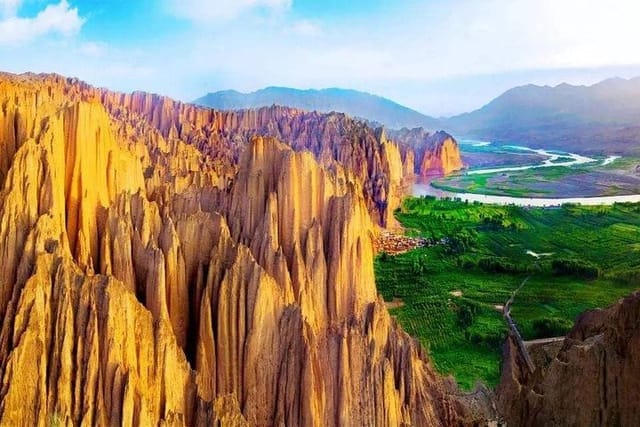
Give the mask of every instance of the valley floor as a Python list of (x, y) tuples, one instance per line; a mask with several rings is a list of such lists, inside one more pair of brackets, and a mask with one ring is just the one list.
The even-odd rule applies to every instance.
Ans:
[(640, 204), (620, 204), (592, 207), (569, 205), (557, 208), (534, 208), (488, 205), (423, 197), (407, 199), (395, 215), (409, 235), (443, 243), (415, 249), (394, 256), (383, 252), (376, 259), (376, 279), (379, 292), (392, 304), (391, 312), (408, 332), (417, 337), (429, 351), (439, 372), (453, 374), (462, 388), (469, 389), (479, 380), (493, 387), (499, 380), (502, 344), (508, 328), (502, 317), (502, 307), (526, 276), (532, 277), (517, 295), (512, 306), (512, 315), (525, 340), (543, 339), (565, 334), (579, 315), (586, 310), (607, 306), (640, 287)]

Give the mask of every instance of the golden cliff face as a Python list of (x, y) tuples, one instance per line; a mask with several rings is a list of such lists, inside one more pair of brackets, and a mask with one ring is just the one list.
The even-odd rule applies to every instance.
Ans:
[[(232, 128), (259, 127), (275, 109), (248, 113), (216, 113), (144, 94), (117, 95), (56, 76), (1, 76), (0, 81), (1, 183), (0, 206), (0, 318), (0, 425), (110, 425), (211, 425), (217, 420), (226, 425), (452, 425), (458, 412), (420, 347), (395, 325), (375, 291), (372, 239), (376, 226), (369, 213), (387, 200), (403, 174), (398, 146), (357, 127), (348, 130), (359, 136), (351, 145), (330, 150), (347, 119), (317, 118), (317, 122), (290, 120), (299, 130), (286, 146), (272, 137), (230, 138)], [(314, 139), (308, 131), (321, 126), (323, 138)], [(285, 117), (303, 114), (286, 108), (280, 112)], [(297, 141), (313, 152), (294, 150)], [(371, 162), (361, 165), (362, 151)]]
[(458, 145), (452, 137), (448, 136), (439, 141), (433, 151), (426, 151), (423, 155), (419, 170), (419, 176), (428, 176), (432, 175), (443, 176), (463, 168)]
[(195, 147), (213, 161), (218, 174), (231, 179), (237, 171), (229, 165), (236, 165), (245, 147), (255, 135), (274, 137), (298, 151), (305, 150), (310, 151), (322, 165), (330, 169), (339, 164), (349, 169), (360, 182), (365, 203), (376, 223), (383, 226), (394, 221), (392, 213), (399, 203), (398, 197), (404, 192), (400, 153), (397, 145), (366, 125), (341, 113), (323, 114), (315, 112), (306, 112), (282, 106), (233, 112), (216, 111), (174, 101), (165, 97), (145, 93), (121, 94), (104, 91), (99, 94), (107, 109), (118, 116), (124, 110), (143, 119), (167, 139), (178, 138)]
[(422, 128), (404, 129), (391, 132), (392, 137), (399, 143), (400, 149), (403, 155), (403, 162), (405, 174), (414, 173), (419, 177), (440, 176), (444, 176), (463, 168), (464, 166), (457, 141), (450, 135), (443, 131), (439, 131), (432, 134), (428, 133)]

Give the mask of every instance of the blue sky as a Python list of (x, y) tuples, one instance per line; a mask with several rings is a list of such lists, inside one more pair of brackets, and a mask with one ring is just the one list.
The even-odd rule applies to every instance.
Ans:
[(477, 108), (510, 87), (529, 83), (554, 85), (559, 83), (590, 84), (611, 76), (630, 77), (640, 75), (640, 50), (636, 45), (640, 37), (640, 3), (636, 0), (377, 0), (61, 0), (0, 0), (0, 70), (15, 72), (56, 72), (117, 90), (147, 90), (189, 101), (210, 91), (229, 89), (249, 91), (272, 85), (306, 88), (347, 87), (382, 95), (434, 116), (455, 114)]

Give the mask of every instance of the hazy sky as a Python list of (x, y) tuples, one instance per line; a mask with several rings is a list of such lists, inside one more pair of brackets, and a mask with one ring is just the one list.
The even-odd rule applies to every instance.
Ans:
[(640, 75), (640, 0), (326, 0), (0, 0), (0, 70), (15, 72), (54, 72), (81, 78), (93, 84), (126, 91), (138, 89), (157, 92), (189, 101), (210, 91), (234, 88), (245, 92), (272, 85), (306, 88), (345, 87), (376, 93), (431, 115), (448, 115), (477, 108), (510, 87), (526, 83), (547, 84), (570, 83), (586, 85), (611, 76), (630, 77)]

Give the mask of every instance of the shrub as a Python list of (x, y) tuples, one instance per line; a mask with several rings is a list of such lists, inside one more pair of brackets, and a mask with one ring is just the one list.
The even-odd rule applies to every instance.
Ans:
[(476, 303), (469, 301), (465, 300), (461, 300), (458, 304), (457, 309), (457, 323), (460, 328), (465, 329), (472, 325), (475, 318), (479, 311), (479, 307)]
[(629, 270), (619, 271), (610, 276), (615, 280), (626, 285), (636, 286), (640, 286), (640, 269), (631, 269)]
[(562, 318), (553, 317), (551, 318), (544, 318), (533, 321), (533, 327), (535, 338), (544, 338), (565, 335), (570, 330), (573, 325), (573, 323), (566, 319)]
[(466, 270), (471, 270), (475, 268), (476, 266), (476, 264), (472, 259), (468, 258), (462, 258), (464, 259), (459, 259), (461, 267)]
[(411, 269), (413, 274), (418, 275), (422, 275), (426, 273), (427, 271), (427, 259), (424, 257), (417, 257), (413, 259)]
[(496, 348), (501, 346), (503, 342), (505, 337), (504, 333), (497, 331), (492, 331), (488, 332), (474, 332), (469, 335), (468, 339), (472, 344), (479, 345), (485, 345), (489, 347)]

